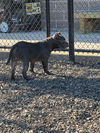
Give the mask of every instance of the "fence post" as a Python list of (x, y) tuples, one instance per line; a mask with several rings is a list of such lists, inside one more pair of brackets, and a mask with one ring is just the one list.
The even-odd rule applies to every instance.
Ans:
[(47, 37), (51, 36), (50, 35), (50, 1), (48, 0), (46, 0), (46, 23), (47, 33)]
[(73, 0), (68, 0), (68, 20), (69, 30), (68, 28), (69, 32), (69, 61), (75, 62), (74, 48), (74, 13)]

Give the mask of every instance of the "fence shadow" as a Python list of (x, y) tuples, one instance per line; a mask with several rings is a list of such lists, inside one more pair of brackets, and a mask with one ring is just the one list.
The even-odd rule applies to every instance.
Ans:
[[(39, 80), (35, 79), (34, 80), (26, 81), (20, 77), (16, 77), (19, 78), (14, 81), (10, 81), (10, 78), (6, 75), (5, 74), (5, 78), (1, 79), (3, 81), (4, 79), (4, 83), (10, 82), (10, 85), (11, 83), (13, 87), (8, 89), (9, 91), (12, 90), (16, 90), (16, 91), (20, 90), (22, 92), (21, 95), (18, 96), (10, 99), (9, 100), (16, 102), (18, 99), (20, 104), (22, 99), (26, 97), (33, 98), (36, 96), (48, 95), (48, 94), (56, 96), (59, 95), (68, 95), (75, 98), (88, 99), (90, 99), (96, 101), (100, 101), (99, 91), (100, 83), (100, 78), (90, 78), (90, 79), (82, 77), (77, 77), (77, 78), (72, 76), (68, 76), (56, 75), (56, 78), (52, 79), (43, 79)], [(18, 87), (14, 87), (14, 85), (16, 86)], [(44, 74), (41, 75), (44, 76)], [(1, 76), (2, 78), (2, 75)]]

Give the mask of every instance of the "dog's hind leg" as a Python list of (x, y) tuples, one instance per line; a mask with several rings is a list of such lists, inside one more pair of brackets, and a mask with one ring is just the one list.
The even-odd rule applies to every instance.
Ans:
[(32, 61), (30, 63), (30, 70), (32, 73), (36, 73), (34, 71), (34, 67), (35, 63), (36, 62)]
[(12, 60), (11, 61), (11, 80), (15, 80), (15, 73), (17, 62), (18, 61)]

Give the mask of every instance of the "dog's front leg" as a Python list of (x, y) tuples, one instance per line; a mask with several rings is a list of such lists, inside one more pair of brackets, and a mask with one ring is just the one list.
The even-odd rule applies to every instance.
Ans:
[(52, 73), (48, 71), (48, 60), (44, 60), (46, 61), (42, 61), (43, 68), (45, 73), (49, 75), (52, 75)]

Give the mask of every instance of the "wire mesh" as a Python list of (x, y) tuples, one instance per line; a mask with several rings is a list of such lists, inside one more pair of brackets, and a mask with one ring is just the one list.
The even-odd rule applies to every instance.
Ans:
[(98, 0), (74, 0), (74, 9), (75, 25), (75, 49), (80, 49), (80, 51), (91, 52), (96, 53), (100, 53), (100, 7), (99, 9), (100, 5), (100, 1)]
[(0, 47), (7, 47), (11, 46), (18, 41), (23, 40), (29, 41), (40, 40), (46, 37), (46, 29), (44, 24), (42, 20), (46, 20), (45, 15), (45, 8), (43, 9), (42, 7), (46, 7), (44, 6), (45, 2), (43, 0), (42, 2), (39, 0), (1, 0), (0, 3)]
[[(75, 51), (80, 52), (81, 52), (100, 53), (100, 7), (100, 1), (98, 0), (73, 0), (74, 6), (74, 32), (75, 46)], [(68, 1), (66, 0), (51, 0), (50, 3), (51, 25), (52, 31), (61, 31), (66, 38), (68, 42), (68, 36)]]
[[(56, 32), (61, 32), (64, 37), (66, 38), (66, 39), (68, 43), (68, 9), (67, 0), (62, 0), (64, 1), (60, 0), (50, 0), (50, 22), (51, 34), (54, 34)], [(62, 50), (63, 49), (59, 50), (56, 50), (54, 51), (60, 54), (65, 53), (63, 54), (67, 53), (68, 55), (68, 49)]]
[[(75, 51), (80, 52), (88, 52), (99, 53), (100, 51), (100, 8), (99, 10), (100, 5), (100, 1), (98, 0), (76, 0), (72, 1), (74, 2), (74, 24), (75, 30), (74, 28), (75, 34)], [(51, 0), (51, 25), (52, 29), (58, 30), (62, 30), (60, 31), (64, 33), (64, 34), (68, 41), (68, 9), (67, 0), (63, 0), (62, 2), (61, 0), (55, 1), (57, 0), (53, 1)], [(86, 20), (85, 18), (86, 16)]]
[[(1, 0), (0, 3), (0, 49), (3, 45), (3, 47), (7, 47), (11, 46), (16, 42), (22, 40), (31, 41), (44, 39), (46, 36), (46, 9), (45, 11), (46, 0)], [(75, 50), (79, 52), (95, 52), (99, 53), (100, 49), (100, 1), (98, 0), (74, 0), (74, 18), (75, 43)], [(58, 31), (60, 31), (65, 37), (68, 42), (68, 1), (66, 0), (50, 0), (50, 20), (51, 34), (53, 34)]]

